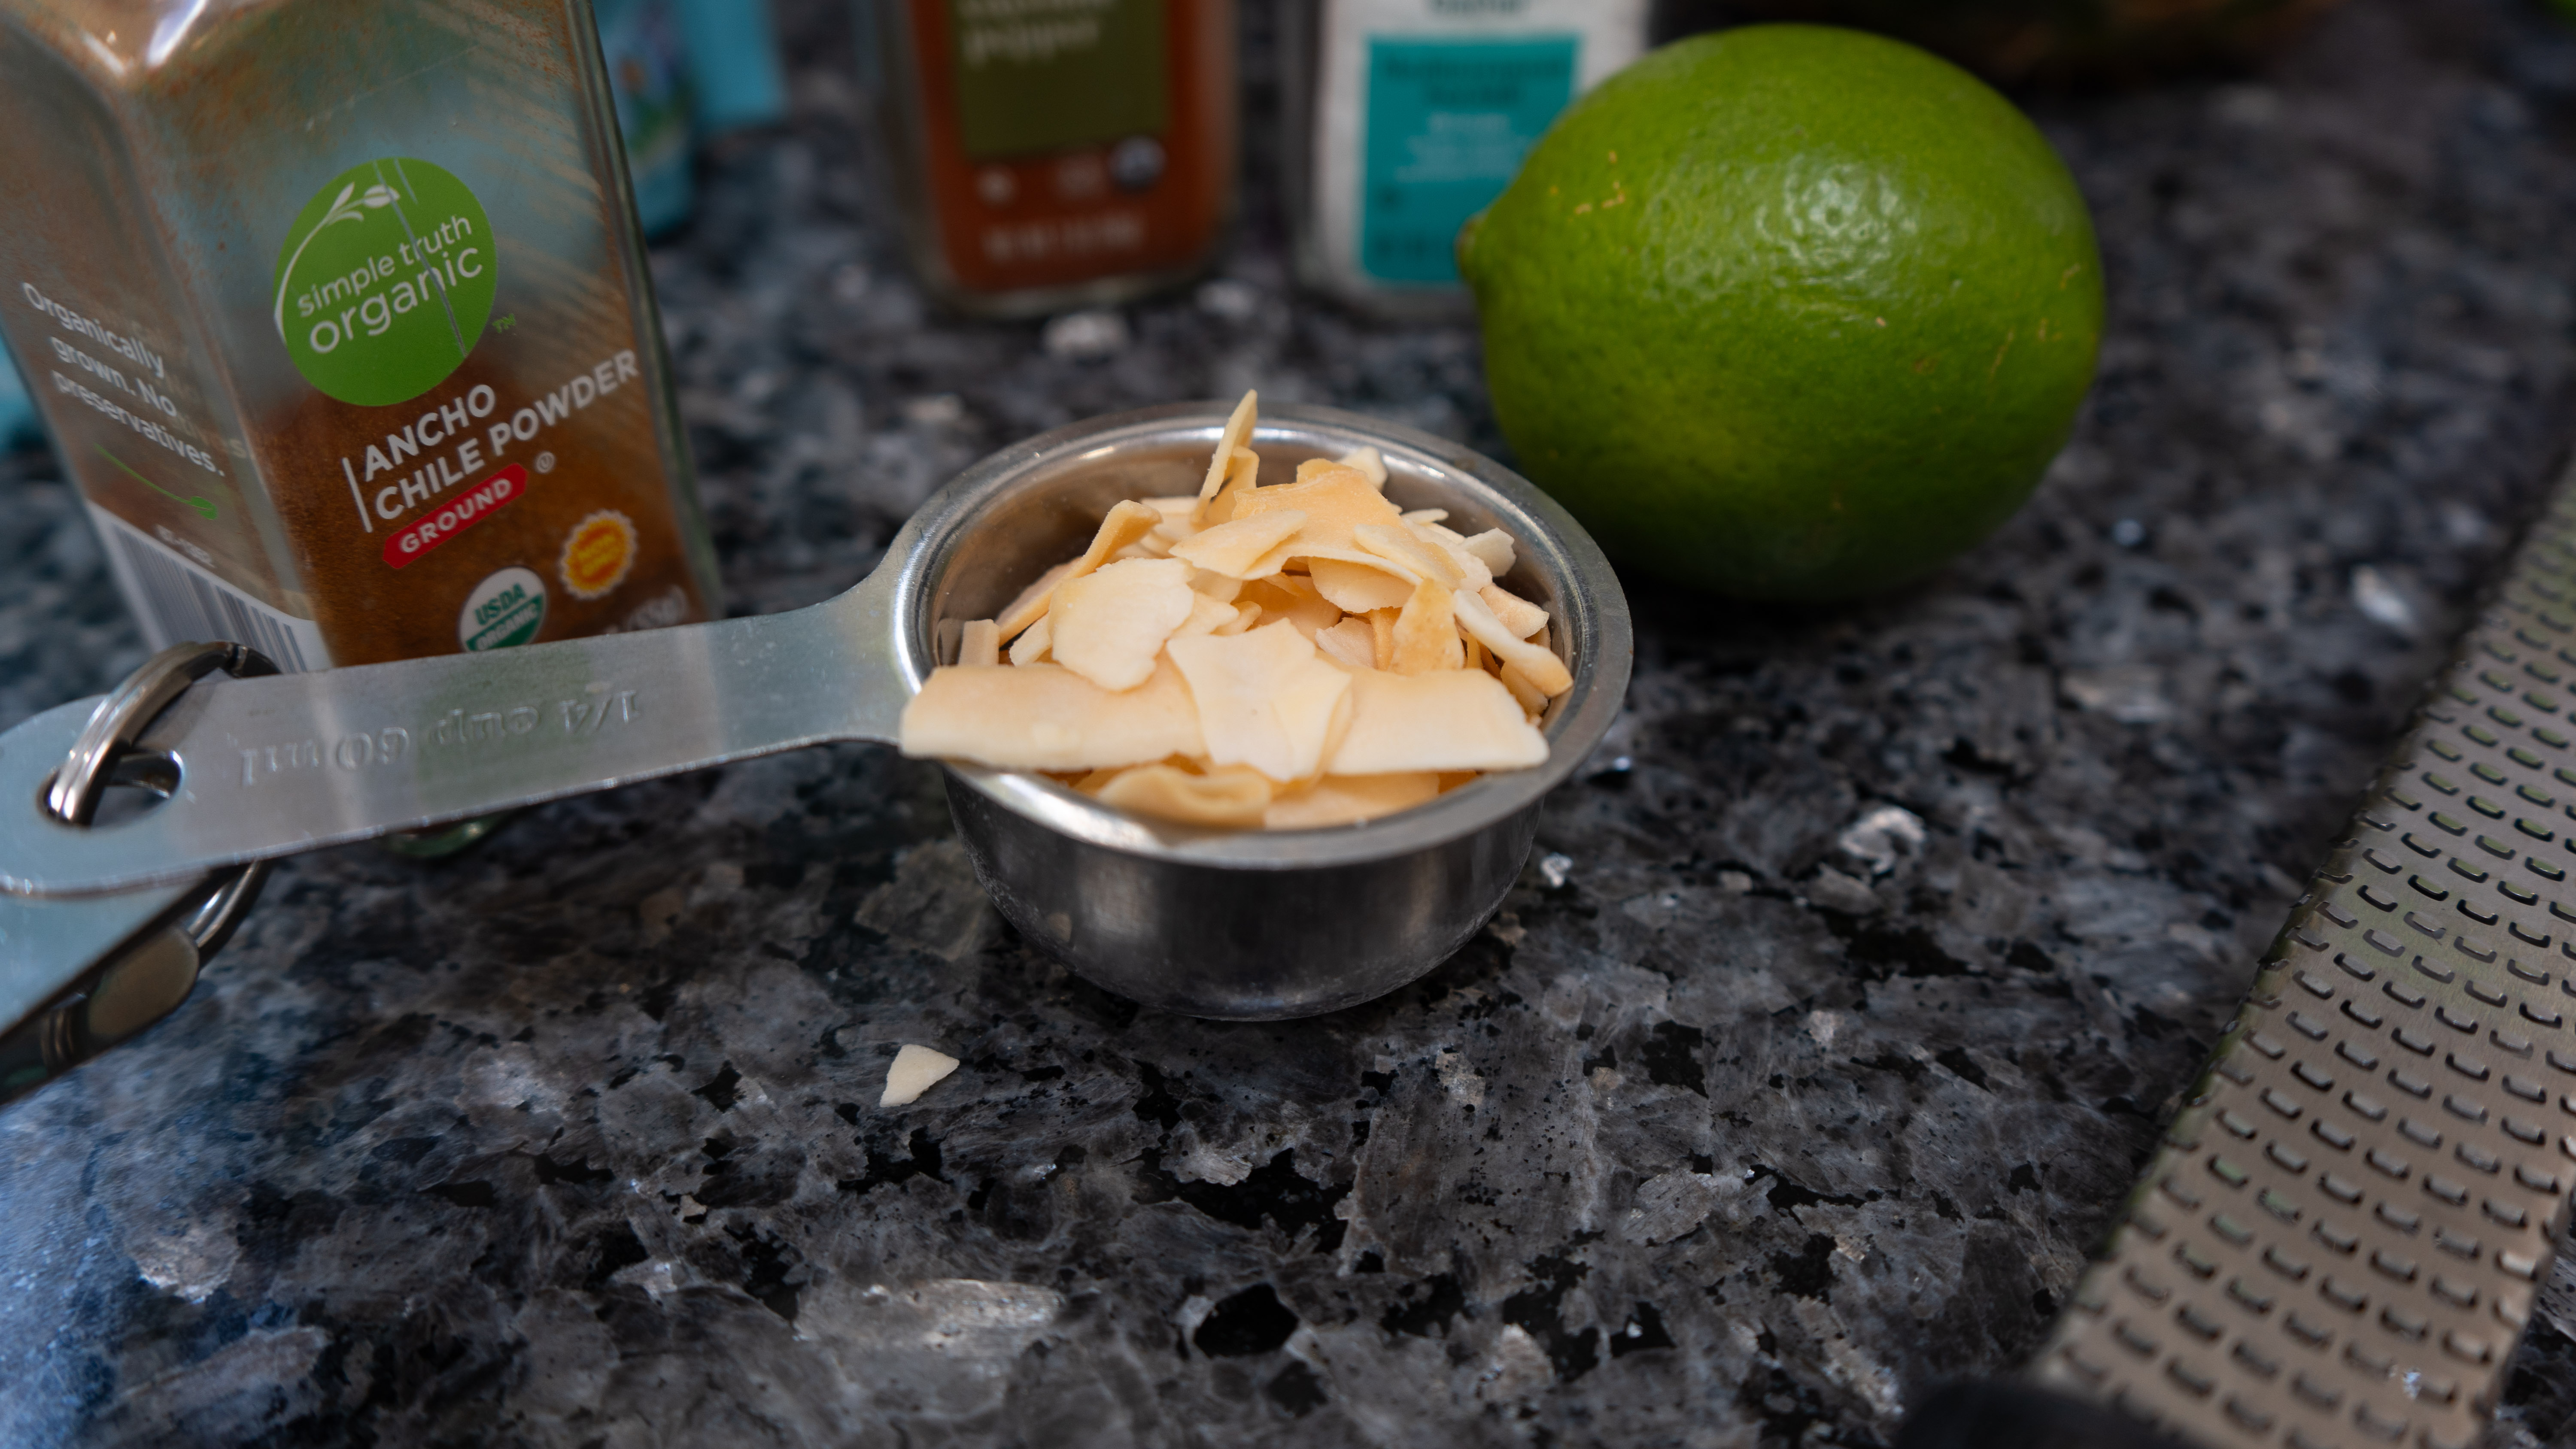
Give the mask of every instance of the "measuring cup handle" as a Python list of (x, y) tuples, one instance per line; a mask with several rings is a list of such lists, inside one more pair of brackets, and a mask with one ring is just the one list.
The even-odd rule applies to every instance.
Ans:
[(44, 896), (120, 891), (195, 878), (214, 868), (427, 826), (821, 742), (893, 739), (912, 688), (896, 649), (892, 570), (883, 570), (835, 599), (790, 613), (311, 673), (194, 684), (132, 741), (125, 773), (161, 782), (169, 797), (138, 818), (87, 825), (60, 820), (42, 804), (95, 708), (88, 700), (46, 712), (0, 736), (0, 892)]

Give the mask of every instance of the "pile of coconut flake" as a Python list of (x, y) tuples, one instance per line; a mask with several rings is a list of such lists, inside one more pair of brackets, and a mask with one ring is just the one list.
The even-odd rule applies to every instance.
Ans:
[(1261, 488), (1251, 438), (1257, 399), (1248, 393), (1227, 422), (1199, 495), (1118, 502), (1081, 556), (1051, 568), (994, 619), (965, 624), (957, 664), (936, 669), (902, 715), (903, 753), (1050, 774), (1107, 804), (1139, 815), (1209, 827), (1295, 829), (1355, 823), (1412, 807), (1485, 771), (1536, 767), (1548, 753), (1537, 723), (1548, 699), (1571, 688), (1571, 675), (1549, 646), (1550, 614), (1495, 583), (1513, 567), (1514, 541), (1497, 528), (1467, 538), (1443, 526), (1445, 510), (1400, 511), (1382, 496), (1385, 468), (1374, 448), (1300, 465), (1293, 482)]

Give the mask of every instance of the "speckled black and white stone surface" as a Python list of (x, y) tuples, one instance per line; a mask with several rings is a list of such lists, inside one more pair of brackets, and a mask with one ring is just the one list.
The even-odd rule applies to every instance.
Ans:
[[(401, 1445), (1882, 1444), (1931, 1384), (2008, 1368), (2032, 1349), (2267, 940), (2570, 437), (2576, 41), (2532, 4), (2356, 0), (2269, 69), (2108, 96), (2027, 98), (2098, 208), (2114, 327), (2080, 432), (2027, 513), (1930, 584), (1857, 609), (1771, 613), (1642, 586), (1632, 707), (1587, 777), (1554, 801), (1525, 881), (1482, 937), (1415, 988), (1333, 1019), (1235, 1027), (1141, 1013), (1034, 956), (981, 904), (930, 773), (873, 748), (819, 750), (531, 812), (467, 857), (428, 866), (357, 848), (293, 862), (184, 1008), (142, 1040), (0, 1112), (0, 1443)], [(861, 577), (909, 506), (984, 450), (1080, 415), (1245, 388), (1386, 414), (1498, 451), (1470, 329), (1387, 329), (1298, 301), (1285, 287), (1262, 127), (1243, 244), (1220, 278), (1189, 295), (1052, 332), (939, 319), (905, 278), (858, 171), (838, 6), (789, 17), (800, 66), (795, 124), (712, 157), (700, 218), (655, 261), (735, 611), (811, 603)], [(110, 684), (142, 656), (75, 507), (41, 455), (14, 458), (0, 509), (0, 724)], [(2498, 1443), (2569, 1443), (2576, 1346), (2543, 1325), (2518, 1363)], [(934, 1044), (966, 1065), (909, 1108), (874, 1105), (900, 1042)], [(1274, 104), (1255, 10), (1255, 114)]]

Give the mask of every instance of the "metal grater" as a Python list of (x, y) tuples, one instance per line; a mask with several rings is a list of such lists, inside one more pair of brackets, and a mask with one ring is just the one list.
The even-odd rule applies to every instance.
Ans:
[(2258, 976), (2032, 1371), (2043, 1386), (2105, 1402), (2208, 1446), (2466, 1449), (2478, 1439), (2554, 1254), (2576, 1168), (2576, 860), (2576, 630), (2576, 480), (2558, 491), (2259, 969)]

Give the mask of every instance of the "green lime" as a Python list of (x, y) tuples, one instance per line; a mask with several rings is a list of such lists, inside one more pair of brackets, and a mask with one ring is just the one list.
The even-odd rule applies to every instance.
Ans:
[(1962, 70), (1908, 45), (1855, 31), (1770, 24), (1704, 35), (1663, 48), (1610, 79), (1558, 118), (1507, 189), (1459, 238), (1460, 267), (1477, 298), (1495, 414), (1527, 473), (1570, 506), (1614, 556), (1651, 574), (1743, 597), (1813, 600), (1861, 595), (1919, 575), (1990, 533), (2024, 501), (2067, 435), (2093, 373), (2104, 313), (2100, 260), (2086, 207), (2060, 158), (2014, 106)]

